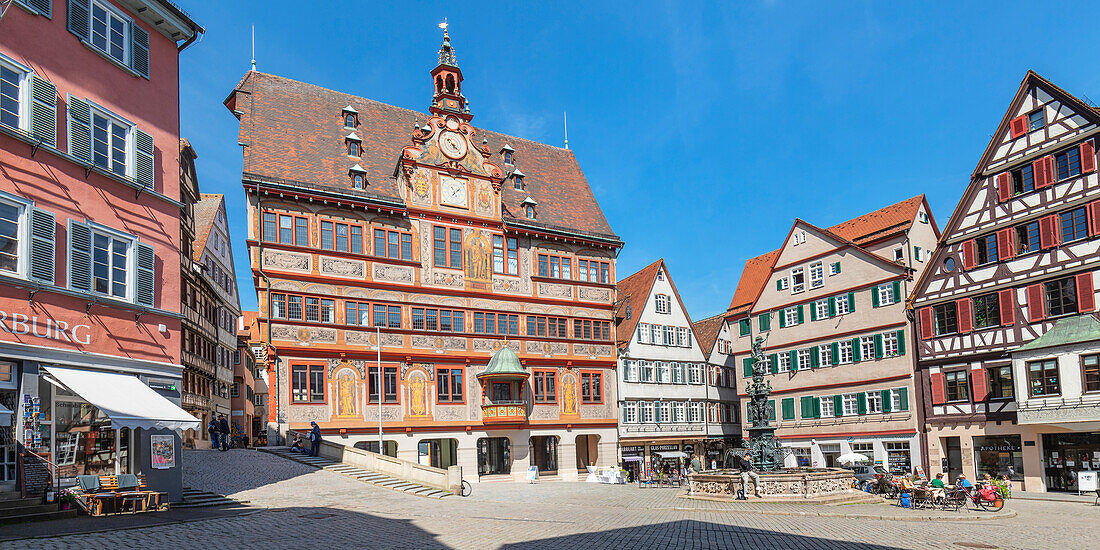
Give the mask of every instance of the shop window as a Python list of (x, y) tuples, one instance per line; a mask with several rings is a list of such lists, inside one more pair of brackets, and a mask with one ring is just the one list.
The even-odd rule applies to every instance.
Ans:
[(533, 389), (534, 401), (537, 403), (557, 403), (556, 386), (556, 371), (550, 370), (535, 370), (533, 373)]
[(1083, 374), (1084, 388), (1084, 392), (1095, 392), (1100, 391), (1100, 355), (1086, 355), (1081, 357), (1081, 361)]
[(596, 372), (581, 372), (582, 399), (582, 403), (589, 404), (598, 404), (603, 402), (602, 389), (602, 373)]
[(977, 473), (979, 478), (987, 474), (997, 480), (1006, 475), (1014, 481), (1023, 481), (1024, 467), (1021, 440), (1019, 435), (1008, 435), (1006, 436), (975, 436), (973, 440), (974, 450), (977, 457)]
[[(383, 367), (383, 403), (390, 404), (398, 403), (398, 371), (397, 367)], [(378, 369), (376, 367), (367, 369), (369, 373), (368, 380), (368, 403), (377, 404), (379, 387), (378, 378)]]
[(969, 397), (967, 382), (967, 372), (963, 370), (944, 373), (945, 384), (946, 388), (946, 398), (947, 402), (963, 402), (968, 401)]
[(1012, 367), (1010, 366), (994, 367), (987, 369), (987, 377), (989, 385), (989, 399), (1010, 399), (1014, 396), (1013, 386)]
[(1053, 359), (1028, 362), (1028, 379), (1030, 395), (1034, 397), (1039, 397), (1056, 396), (1060, 395), (1060, 378), (1057, 363), (1057, 361)]
[(464, 403), (463, 382), (463, 369), (459, 368), (436, 368), (437, 384), (437, 402), (442, 403)]
[(292, 364), (291, 368), (292, 396), (292, 403), (325, 403), (325, 398), (324, 380), (325, 381), (324, 365), (312, 364)]

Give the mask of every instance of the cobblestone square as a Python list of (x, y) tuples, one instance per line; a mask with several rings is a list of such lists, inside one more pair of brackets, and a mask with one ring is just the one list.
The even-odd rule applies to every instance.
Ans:
[(896, 548), (1096, 548), (1090, 528), (1100, 520), (1100, 508), (1087, 503), (1012, 499), (1000, 515), (968, 511), (935, 520), (922, 519), (921, 513), (885, 504), (830, 506), (795, 504), (730, 503), (683, 499), (681, 490), (560, 482), (521, 484), (504, 482), (475, 484), (470, 498), (427, 499), (369, 485), (347, 477), (255, 451), (235, 450), (229, 453), (186, 451), (183, 462), (186, 485), (250, 501), (252, 508), (242, 515), (96, 533), (9, 541), (0, 548), (147, 548), (151, 547), (316, 548), (729, 548), (751, 545), (760, 548), (808, 549), (827, 548), (877, 549)]

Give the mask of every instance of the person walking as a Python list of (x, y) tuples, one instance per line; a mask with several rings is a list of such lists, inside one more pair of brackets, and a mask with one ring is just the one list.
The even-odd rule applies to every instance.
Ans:
[(228, 422), (225, 416), (221, 414), (219, 421), (219, 431), (221, 435), (221, 451), (229, 451), (229, 441), (231, 430)]
[(311, 421), (311, 430), (309, 434), (309, 439), (311, 443), (311, 447), (309, 456), (316, 457), (318, 456), (320, 444), (322, 440), (321, 432), (319, 426), (313, 421)]
[(750, 478), (754, 483), (754, 493), (756, 497), (761, 497), (759, 484), (760, 480), (759, 474), (752, 470), (751, 455), (745, 454), (738, 457), (737, 462), (738, 467), (741, 471), (740, 475), (742, 486), (742, 491), (738, 498), (742, 500), (747, 499), (748, 489), (748, 485)]
[(211, 442), (211, 449), (215, 450), (219, 449), (219, 442), (218, 433), (220, 428), (216, 417), (212, 415), (209, 423), (207, 428), (210, 436)]

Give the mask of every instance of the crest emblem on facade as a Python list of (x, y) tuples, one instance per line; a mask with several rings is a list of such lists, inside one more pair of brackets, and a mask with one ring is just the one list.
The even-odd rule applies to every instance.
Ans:
[(430, 183), (428, 173), (424, 170), (417, 170), (414, 174), (412, 180), (412, 188), (417, 197), (424, 199), (428, 199)]

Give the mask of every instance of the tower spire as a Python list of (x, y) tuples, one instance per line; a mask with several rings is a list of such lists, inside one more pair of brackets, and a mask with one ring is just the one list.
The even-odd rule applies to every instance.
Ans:
[(457, 59), (449, 35), (449, 25), (446, 20), (438, 25), (444, 31), (443, 40), (438, 53), (438, 64), (431, 72), (434, 90), (430, 112), (439, 115), (454, 115), (467, 122), (473, 117), (469, 112), (466, 99), (461, 92), (462, 74), (458, 66)]

